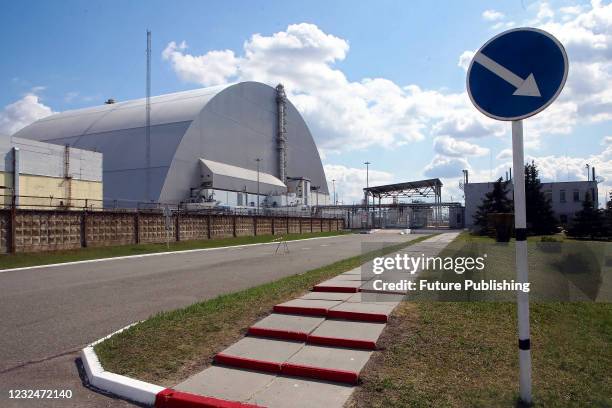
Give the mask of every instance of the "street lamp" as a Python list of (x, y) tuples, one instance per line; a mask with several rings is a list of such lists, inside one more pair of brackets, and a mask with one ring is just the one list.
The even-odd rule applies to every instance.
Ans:
[(260, 163), (262, 159), (260, 158), (256, 158), (255, 160), (257, 163), (257, 214), (259, 214), (260, 206)]
[(366, 166), (366, 209), (368, 208), (369, 204), (369, 193), (367, 190), (369, 187), (369, 165), (372, 163), (368, 161), (364, 162), (364, 163)]

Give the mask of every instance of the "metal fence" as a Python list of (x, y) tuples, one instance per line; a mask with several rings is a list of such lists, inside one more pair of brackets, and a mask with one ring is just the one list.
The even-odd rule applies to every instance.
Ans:
[(172, 213), (193, 214), (266, 216), (290, 217), (339, 218), (319, 211), (315, 211), (309, 207), (251, 207), (207, 206), (206, 204), (182, 202), (178, 203), (146, 202), (121, 199), (106, 199), (100, 200), (94, 199), (72, 198), (48, 196), (10, 195), (0, 195), (0, 208), (5, 209), (56, 210), (85, 211), (140, 212), (156, 212), (171, 211)]

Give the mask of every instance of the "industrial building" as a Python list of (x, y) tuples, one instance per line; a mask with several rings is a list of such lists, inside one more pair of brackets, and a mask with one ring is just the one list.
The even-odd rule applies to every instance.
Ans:
[(104, 198), (105, 206), (136, 207), (145, 203), (186, 203), (194, 208), (219, 206), (254, 207), (259, 203), (262, 207), (302, 207), (329, 203), (329, 192), (322, 164), (312, 136), (303, 118), (286, 96), (282, 85), (274, 87), (255, 82), (243, 82), (238, 84), (200, 89), (154, 97), (130, 101), (106, 104), (102, 106), (59, 113), (37, 121), (16, 133), (16, 137), (99, 152), (103, 154)]
[[(571, 222), (577, 212), (582, 209), (582, 203), (588, 193), (592, 200), (594, 200), (595, 206), (598, 206), (598, 192), (597, 181), (577, 181), (541, 183), (542, 189), (545, 195), (550, 201), (553, 212), (561, 224), (567, 224)], [(493, 190), (494, 182), (486, 182), (482, 183), (464, 183), (465, 205), (465, 226), (472, 229), (474, 222), (474, 217), (478, 208), (482, 203), (486, 194)], [(511, 180), (508, 185), (508, 198), (513, 199), (513, 184)]]
[(0, 175), (0, 193), (3, 206), (9, 206), (14, 204), (23, 208), (38, 209), (78, 207), (98, 208), (102, 206), (102, 154), (74, 148), (14, 137), (1, 137), (0, 142)]
[[(368, 187), (364, 188), (364, 203), (359, 205), (330, 205), (318, 207), (318, 211), (329, 216), (342, 216), (347, 227), (356, 229), (365, 228), (443, 228), (458, 229), (464, 227), (464, 209), (460, 202), (442, 202), (442, 183), (440, 179), (436, 178), (385, 185)], [(427, 200), (434, 198), (432, 202)]]

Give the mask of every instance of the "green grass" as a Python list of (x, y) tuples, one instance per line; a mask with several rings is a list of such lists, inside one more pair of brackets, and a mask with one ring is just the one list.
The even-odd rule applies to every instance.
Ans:
[[(516, 306), (514, 302), (496, 302), (482, 301), (484, 296), (474, 293), (466, 295), (464, 291), (456, 296), (441, 294), (437, 300), (472, 300), (460, 302), (449, 301), (404, 303), (397, 308), (381, 338), (382, 351), (375, 354), (364, 370), (363, 385), (354, 395), (348, 406), (353, 408), (371, 407), (513, 407), (518, 405), (518, 360)], [(532, 346), (534, 406), (541, 407), (612, 407), (612, 304), (587, 302), (532, 302), (530, 321)], [(472, 276), (458, 276), (453, 272), (427, 271), (420, 278), (446, 280), (514, 278), (514, 243), (496, 246), (490, 238), (462, 234), (440, 253), (441, 257), (454, 257), (481, 254), (484, 249), (489, 252), (486, 273)], [(591, 243), (565, 242), (560, 253), (543, 251), (537, 248), (538, 236), (529, 239), (530, 278), (540, 283), (540, 296), (562, 295), (568, 284), (560, 285), (547, 278), (547, 274), (558, 277), (582, 273), (580, 262), (566, 269), (557, 262), (560, 256), (576, 256), (588, 251), (587, 264), (600, 255)], [(586, 293), (594, 287), (584, 284), (598, 279), (592, 273), (575, 282)]]
[[(154, 253), (169, 251), (178, 251), (195, 249), (210, 248), (259, 243), (266, 243), (279, 238), (279, 235), (258, 235), (232, 238), (170, 242), (169, 249), (165, 243), (145, 244), (137, 244), (117, 246), (100, 247), (44, 252), (10, 254), (0, 256), (0, 270), (14, 268), (87, 260)], [(321, 232), (298, 234), (286, 234), (285, 239), (290, 240), (341, 235), (349, 233), (344, 231), (331, 231), (329, 232)]]
[[(606, 267), (606, 257), (612, 256), (612, 244), (598, 241), (580, 241), (565, 239), (561, 234), (554, 238), (557, 242), (550, 242), (550, 237), (530, 236), (527, 243), (530, 290), (530, 296), (533, 301), (584, 301), (589, 300), (612, 301), (612, 288), (610, 279), (605, 279)], [(516, 280), (515, 259), (515, 240), (508, 243), (497, 243), (491, 238), (462, 233), (441, 252), (440, 257), (483, 257), (486, 253), (485, 269), (481, 271), (474, 271), (458, 274), (451, 270), (429, 270), (422, 274), (420, 278), (447, 282), (462, 282), (467, 279), (478, 281), (501, 280)], [(459, 292), (440, 292), (434, 297), (431, 292), (419, 295), (418, 299), (454, 301), (513, 301), (515, 294), (511, 292), (491, 292), (461, 291)]]
[[(385, 349), (373, 357), (364, 370), (363, 384), (354, 395), (348, 407), (516, 407), (518, 399), (518, 353), (516, 333), (516, 307), (510, 303), (472, 302), (401, 303), (382, 336), (381, 344)], [(612, 365), (612, 305), (592, 303), (536, 303), (531, 305), (531, 328), (533, 371), (533, 397), (535, 407), (612, 407), (612, 377), (609, 372)]]
[(431, 236), (423, 236), (413, 240), (342, 260), (323, 267), (234, 293), (197, 303), (182, 309), (160, 313), (97, 345), (95, 350), (104, 368), (109, 371), (166, 386), (170, 386), (209, 365), (213, 356), (240, 338), (249, 326), (268, 313), (274, 305), (301, 295), (317, 283), (359, 266), (377, 256), (395, 252), (402, 248), (423, 240)]

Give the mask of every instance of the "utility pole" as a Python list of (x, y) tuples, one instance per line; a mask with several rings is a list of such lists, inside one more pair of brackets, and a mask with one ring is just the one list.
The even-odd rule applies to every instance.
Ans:
[(260, 158), (256, 158), (255, 160), (257, 163), (257, 214), (259, 214), (260, 206), (260, 163), (262, 159)]
[(336, 198), (335, 181), (337, 180), (333, 179), (332, 178), (333, 190), (333, 205), (336, 205), (337, 203)]
[(151, 93), (151, 31), (147, 29), (146, 69), (146, 113), (145, 136), (145, 147), (146, 153), (145, 161), (146, 171), (145, 169), (146, 176), (145, 187), (146, 201), (152, 201), (150, 189), (151, 179), (150, 171), (151, 161), (151, 137), (150, 133), (151, 119), (151, 105), (150, 101)]
[(369, 186), (369, 165), (372, 163), (368, 161), (364, 162), (366, 166), (366, 185), (365, 204), (367, 220), (367, 225), (369, 228), (369, 190), (368, 192)]

